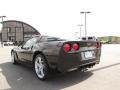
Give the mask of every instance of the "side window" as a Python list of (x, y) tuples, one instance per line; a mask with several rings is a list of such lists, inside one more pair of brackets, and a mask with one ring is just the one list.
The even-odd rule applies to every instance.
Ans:
[(32, 47), (32, 45), (36, 44), (37, 43), (37, 39), (35, 38), (33, 38), (29, 40), (23, 45), (23, 48)]
[(40, 42), (45, 42), (47, 38), (45, 37), (47, 36), (42, 36), (40, 40)]

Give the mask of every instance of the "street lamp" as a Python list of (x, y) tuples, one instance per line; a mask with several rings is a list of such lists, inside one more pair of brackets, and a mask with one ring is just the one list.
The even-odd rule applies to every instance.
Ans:
[[(1, 23), (3, 28), (3, 18), (6, 18), (6, 16), (0, 16), (1, 19), (2, 17), (2, 22)], [(1, 47), (3, 47), (2, 36), (2, 30), (1, 33)]]
[(85, 14), (85, 38), (87, 35), (86, 24), (86, 14), (92, 13), (89, 11), (87, 12), (80, 12), (80, 14)]
[(1, 24), (3, 22), (3, 18), (6, 18), (6, 16), (0, 16), (1, 19), (2, 17), (2, 21)]
[(76, 25), (80, 27), (80, 39), (81, 37), (81, 27), (84, 25), (82, 24), (78, 24), (80, 25)]

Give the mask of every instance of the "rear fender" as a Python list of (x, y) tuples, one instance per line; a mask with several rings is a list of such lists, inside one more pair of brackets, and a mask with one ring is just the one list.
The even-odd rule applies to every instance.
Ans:
[(32, 59), (33, 63), (32, 61), (34, 67), (34, 60), (36, 56), (36, 55), (41, 54), (45, 59), (48, 66), (49, 68), (49, 63), (47, 58), (46, 57), (46, 56), (43, 52), (39, 51), (35, 51), (33, 55), (33, 61)]

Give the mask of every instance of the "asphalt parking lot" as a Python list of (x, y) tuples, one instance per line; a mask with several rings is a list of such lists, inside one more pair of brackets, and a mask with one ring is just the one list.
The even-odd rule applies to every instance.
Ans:
[(71, 72), (64, 74), (59, 74), (51, 76), (51, 78), (44, 82), (39, 80), (36, 77), (33, 71), (29, 68), (22, 65), (13, 65), (10, 61), (10, 51), (12, 47), (13, 46), (0, 48), (0, 90), (62, 90), (60, 89), (65, 90), (120, 90), (120, 44), (116, 44), (112, 45), (103, 45), (102, 50), (102, 52), (101, 61), (99, 65), (97, 65), (91, 69), (90, 69), (86, 72), (77, 71)]

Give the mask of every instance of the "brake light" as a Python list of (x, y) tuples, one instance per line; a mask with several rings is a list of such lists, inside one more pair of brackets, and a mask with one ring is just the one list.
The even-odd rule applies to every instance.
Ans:
[(73, 50), (75, 50), (75, 51), (79, 49), (79, 45), (76, 43), (75, 42), (72, 46)]
[(98, 41), (96, 44), (96, 48), (99, 48), (100, 47), (100, 43)]
[(64, 44), (63, 49), (65, 52), (69, 52), (71, 49), (71, 48), (70, 44)]

